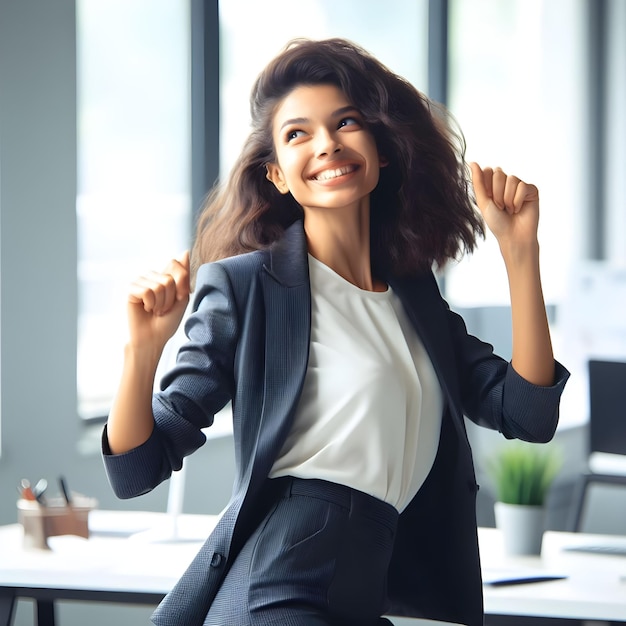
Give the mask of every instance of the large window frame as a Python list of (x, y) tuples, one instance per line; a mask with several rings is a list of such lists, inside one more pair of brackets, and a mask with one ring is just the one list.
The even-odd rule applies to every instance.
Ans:
[[(186, 227), (191, 231), (204, 199), (213, 186), (230, 167), (228, 149), (238, 150), (237, 139), (231, 139), (232, 131), (222, 113), (226, 105), (223, 92), (224, 48), (227, 44), (221, 34), (220, 11), (232, 10), (234, 2), (224, 3), (202, 0), (184, 0), (189, 12), (190, 50), (190, 170), (191, 210)], [(291, 22), (291, 11), (281, 10), (282, 0), (270, 0), (286, 24), (281, 27), (284, 41), (273, 40), (280, 48), (290, 38), (301, 36), (350, 36), (354, 31), (352, 24), (359, 21), (354, 17), (367, 12), (378, 15), (379, 5), (376, 0), (344, 2), (339, 9), (346, 19), (337, 21), (338, 6), (326, 0), (308, 0), (298, 9), (317, 16), (315, 20), (305, 20), (302, 27), (285, 26)], [(85, 365), (85, 352), (89, 350), (80, 339), (84, 324), (79, 310), (79, 362), (78, 381), (79, 415), (102, 422), (109, 410), (105, 402), (97, 402), (90, 406), (80, 398), (81, 378), (94, 367)], [(118, 333), (124, 323), (122, 294), (128, 280), (149, 267), (140, 265), (139, 256), (131, 266), (128, 262), (119, 268), (118, 298), (120, 315), (115, 323)], [(374, 29), (368, 29), (359, 40), (366, 47), (371, 43), (377, 44), (372, 51), (376, 54), (393, 52), (395, 47), (375, 34)], [(279, 30), (275, 12), (269, 11), (267, 3), (261, 8), (256, 1), (250, 0), (246, 12), (259, 11), (272, 27)], [(252, 34), (258, 41), (245, 40), (246, 50), (267, 46), (269, 39), (266, 29), (259, 29), (255, 22)], [(404, 5), (412, 13), (425, 7), (427, 1), (393, 0), (396, 6)], [(120, 358), (114, 362), (110, 357), (104, 366), (109, 371), (121, 371), (122, 340), (116, 348)], [(314, 5), (327, 8), (331, 28), (324, 29), (321, 24), (323, 15)], [(245, 107), (245, 117), (247, 121), (247, 99), (251, 83), (250, 79), (245, 86), (245, 92), (237, 101)], [(89, 276), (89, 264), (79, 260), (79, 281)], [(397, 57), (407, 67), (414, 61), (403, 52)], [(78, 199), (79, 225), (84, 212), (84, 201)], [(110, 330), (110, 325), (103, 317), (100, 328)], [(161, 249), (164, 254), (172, 247), (164, 244)], [(177, 336), (171, 343), (174, 347), (181, 337)], [(415, 31), (419, 31), (418, 25), (424, 20), (416, 20)], [(173, 350), (169, 350), (166, 359), (171, 360)], [(117, 341), (115, 336), (102, 341)], [(152, 254), (152, 262), (157, 263), (158, 259)], [(97, 351), (103, 351), (106, 346), (100, 345)], [(396, 19), (388, 13), (387, 20)], [(419, 84), (418, 88), (425, 89), (425, 84)], [(135, 211), (129, 207), (128, 216)], [(90, 0), (76, 0), (79, 4)], [(254, 55), (255, 62), (259, 62), (258, 56)], [(278, 46), (271, 56), (279, 51)], [(246, 122), (238, 122), (239, 127)], [(236, 27), (241, 28), (239, 20)]]
[[(224, 155), (226, 149), (237, 151), (236, 140), (232, 146), (225, 147), (225, 136), (232, 136), (224, 124), (223, 111), (225, 94), (220, 79), (223, 71), (225, 42), (220, 31), (220, 10), (227, 5), (203, 0), (188, 0), (191, 29), (190, 76), (191, 106), (191, 156), (190, 160), (192, 224), (206, 194), (229, 166), (230, 157)], [(450, 87), (451, 83), (450, 50), (454, 43), (450, 27), (450, 9), (452, 0), (426, 0), (428, 9), (427, 46), (428, 80), (416, 86), (434, 99), (450, 107)], [(595, 172), (589, 183), (586, 205), (572, 236), (572, 245), (584, 251), (584, 255), (601, 256), (614, 235), (607, 226), (589, 229), (590, 224), (597, 224), (592, 219), (595, 207), (591, 205), (591, 195), (602, 185), (601, 172)], [(596, 36), (591, 29), (580, 56), (586, 64), (586, 51), (597, 49), (603, 33), (612, 23), (597, 5), (611, 4), (609, 0), (599, 3), (586, 3), (593, 19), (588, 22), (595, 27)], [(451, 296), (451, 304), (462, 309), (467, 306), (477, 308), (464, 302), (455, 302), (452, 276), (446, 274), (442, 281), (445, 296)], [(508, 297), (507, 293), (495, 301), (484, 301), (478, 308), (485, 311), (507, 305)], [(603, 116), (590, 117), (589, 137), (596, 136)], [(605, 56), (600, 56), (596, 64), (588, 68), (589, 75), (597, 75)], [(548, 296), (549, 303), (558, 307), (559, 299)], [(556, 331), (558, 348), (558, 327), (557, 323)], [(502, 273), (499, 280), (506, 280)], [(249, 45), (254, 50), (254, 41)], [(277, 47), (284, 42), (276, 42)], [(494, 244), (487, 242), (486, 247)], [(468, 156), (472, 156), (471, 148)]]
[(190, 174), (190, 13), (188, 2), (176, 0), (111, 0), (105, 3), (94, 0), (76, 0), (78, 165), (76, 209), (78, 232), (77, 411), (80, 418), (103, 420), (107, 413), (121, 373), (123, 346), (127, 333), (125, 306), (129, 284), (138, 275), (152, 269), (159, 270), (167, 261), (162, 255), (176, 255), (189, 247), (193, 220), (191, 205)]

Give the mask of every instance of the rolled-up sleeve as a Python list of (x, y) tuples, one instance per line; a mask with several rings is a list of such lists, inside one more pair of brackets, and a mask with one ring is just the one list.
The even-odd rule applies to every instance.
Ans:
[(507, 368), (503, 389), (502, 416), (501, 432), (508, 438), (518, 438), (528, 441), (544, 443), (551, 440), (556, 430), (558, 423), (560, 398), (569, 377), (569, 371), (560, 363), (555, 360), (555, 374), (554, 383), (550, 386), (539, 386), (531, 383), (519, 375), (510, 363)]
[(461, 317), (448, 310), (450, 325), (453, 335), (462, 400), (462, 407), (464, 415), (479, 425), (499, 431), (507, 438), (516, 438), (531, 442), (547, 442), (553, 437), (558, 424), (560, 399), (570, 372), (560, 363), (555, 360), (555, 372), (553, 384), (549, 386), (538, 386), (528, 381), (518, 374), (511, 364), (494, 353), (492, 346), (469, 334)]
[(192, 313), (184, 324), (187, 339), (178, 352), (175, 366), (163, 377), (159, 391), (153, 395), (154, 430), (148, 440), (138, 447), (123, 454), (111, 454), (105, 426), (102, 439), (102, 451), (106, 473), (116, 495), (121, 498), (130, 498), (150, 491), (182, 466), (183, 459), (204, 444), (206, 438), (202, 430), (212, 424), (214, 415), (226, 405), (233, 393), (233, 366), (237, 340), (237, 319), (236, 308), (228, 275), (218, 263), (202, 266), (198, 273)]

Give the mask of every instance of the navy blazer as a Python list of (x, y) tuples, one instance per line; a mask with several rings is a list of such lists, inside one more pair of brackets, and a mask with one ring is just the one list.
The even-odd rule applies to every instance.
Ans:
[[(174, 369), (163, 378), (162, 390), (153, 397), (155, 427), (149, 441), (124, 455), (110, 455), (104, 432), (103, 451), (107, 474), (117, 496), (127, 498), (146, 493), (179, 469), (184, 458), (206, 441), (201, 429), (211, 425), (214, 415), (231, 400), (237, 472), (232, 498), (215, 529), (183, 576), (155, 611), (152, 620), (159, 626), (201, 626), (230, 563), (261, 519), (259, 495), (292, 424), (307, 368), (310, 338), (311, 302), (306, 242), (301, 220), (297, 222), (270, 248), (203, 265), (198, 272), (193, 312), (186, 322), (187, 343), (180, 349)], [(505, 437), (541, 442), (551, 439), (557, 426), (559, 398), (569, 373), (558, 363), (553, 387), (536, 387), (523, 379), (485, 343), (468, 334), (461, 318), (450, 310), (440, 294), (432, 272), (406, 278), (385, 277), (402, 302), (433, 363), (444, 394), (444, 413), (439, 448), (432, 470), (416, 496), (400, 516), (396, 542), (389, 573), (390, 614), (429, 618), (477, 626), (483, 623), (482, 593), (475, 514), (476, 480), (463, 417), (503, 433)]]

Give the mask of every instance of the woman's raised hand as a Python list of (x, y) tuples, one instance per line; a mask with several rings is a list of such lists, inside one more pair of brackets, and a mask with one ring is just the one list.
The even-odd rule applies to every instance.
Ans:
[(540, 277), (539, 248), (537, 237), (539, 214), (539, 195), (536, 187), (504, 172), (500, 169), (483, 168), (472, 162), (471, 167), (476, 200), (487, 225), (497, 239), (507, 270), (511, 300), (512, 324), (512, 364), (517, 373), (533, 384), (547, 386), (554, 383), (554, 360)]
[(471, 163), (472, 179), (477, 202), (480, 210), (487, 225), (498, 241), (501, 247), (506, 247), (527, 244), (536, 244), (539, 216), (539, 194), (536, 186), (526, 183), (515, 176), (506, 174), (501, 168), (481, 168), (477, 163)]
[(189, 252), (185, 252), (180, 258), (171, 260), (162, 273), (150, 272), (136, 279), (131, 285), (128, 300), (128, 316), (130, 336), (130, 343), (136, 347), (150, 347), (160, 351), (177, 330), (188, 304), (190, 292)]

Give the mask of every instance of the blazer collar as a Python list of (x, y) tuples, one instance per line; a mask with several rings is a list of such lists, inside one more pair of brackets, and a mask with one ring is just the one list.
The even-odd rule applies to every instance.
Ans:
[[(449, 397), (458, 398), (459, 390), (451, 381), (455, 381), (455, 368), (454, 351), (446, 317), (447, 309), (445, 303), (442, 299), (433, 274), (429, 271), (406, 278), (386, 277), (388, 283), (401, 300), (432, 361), (445, 394)], [(269, 261), (264, 267), (266, 271), (279, 285), (289, 288), (305, 286), (309, 285), (308, 263), (306, 239), (302, 220), (298, 220), (285, 230), (284, 235), (269, 248)], [(301, 303), (308, 314), (310, 304)], [(307, 342), (310, 338), (309, 334), (305, 333)], [(303, 353), (308, 354), (307, 350), (303, 348)]]
[[(444, 390), (454, 367), (454, 352), (445, 318), (445, 309), (432, 272), (424, 272), (407, 278), (387, 277), (387, 281), (402, 301), (435, 366)], [(299, 219), (286, 229), (284, 235), (269, 248), (269, 265), (264, 266), (266, 271), (280, 284), (285, 287), (295, 287), (304, 285), (309, 283), (306, 237), (304, 230), (303, 221)]]
[(265, 265), (266, 271), (274, 277), (278, 282), (287, 287), (299, 286), (308, 282), (308, 263), (306, 237), (304, 230), (303, 221), (299, 219), (286, 229), (282, 237), (269, 248), (269, 266)]

